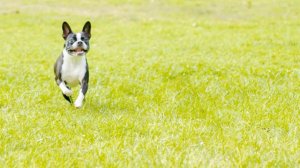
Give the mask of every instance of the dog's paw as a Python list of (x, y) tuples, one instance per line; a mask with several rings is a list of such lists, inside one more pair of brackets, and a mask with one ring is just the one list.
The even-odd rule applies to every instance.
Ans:
[(73, 92), (71, 92), (73, 91), (69, 89), (65, 89), (64, 91), (63, 89), (63, 94), (65, 94), (67, 96), (71, 96)]
[(78, 100), (76, 100), (74, 104), (75, 107), (77, 108), (81, 108), (82, 106), (82, 101)]

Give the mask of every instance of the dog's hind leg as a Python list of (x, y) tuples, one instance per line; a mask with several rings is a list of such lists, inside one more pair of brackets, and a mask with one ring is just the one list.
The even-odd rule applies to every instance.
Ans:
[(73, 104), (73, 101), (71, 96), (68, 96), (63, 93), (62, 92), (63, 97), (71, 104)]

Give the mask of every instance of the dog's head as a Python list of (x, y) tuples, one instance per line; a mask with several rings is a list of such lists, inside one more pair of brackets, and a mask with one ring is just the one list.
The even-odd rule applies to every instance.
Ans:
[(89, 21), (87, 21), (83, 27), (82, 32), (77, 33), (73, 33), (71, 29), (71, 28), (67, 22), (63, 22), (62, 26), (63, 34), (64, 35), (62, 35), (65, 40), (65, 42), (64, 46), (66, 50), (70, 55), (75, 56), (81, 56), (86, 54), (89, 50), (89, 41), (91, 37), (91, 25)]

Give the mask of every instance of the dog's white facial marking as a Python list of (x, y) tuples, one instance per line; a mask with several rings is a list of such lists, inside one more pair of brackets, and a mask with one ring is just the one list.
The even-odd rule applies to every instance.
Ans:
[(82, 103), (84, 99), (84, 93), (83, 95), (82, 90), (80, 90), (79, 94), (74, 104), (76, 108), (80, 108), (82, 105)]
[(81, 33), (77, 33), (76, 35), (77, 41), (81, 41)]
[(72, 47), (76, 48), (78, 46), (78, 42), (80, 42), (81, 41), (82, 43), (81, 38), (81, 34), (79, 33), (76, 34), (77, 41), (73, 44), (74, 46)]
[(64, 94), (67, 96), (71, 96), (72, 94), (72, 90), (68, 89), (65, 84), (64, 82), (61, 82), (59, 86), (63, 93)]
[[(73, 35), (73, 39), (76, 41), (73, 41), (70, 47), (68, 47), (69, 54), (71, 54), (73, 56), (84, 56), (86, 53), (89, 47), (88, 46), (85, 40), (83, 39), (85, 38), (83, 34), (81, 33), (77, 33)], [(79, 44), (80, 43), (82, 44)]]
[(74, 43), (73, 42), (72, 48), (77, 48), (78, 46), (78, 42), (82, 42), (82, 48), (86, 50), (87, 50), (88, 46), (87, 45), (81, 38), (82, 38), (82, 34), (80, 33), (76, 33), (76, 37), (77, 41)]

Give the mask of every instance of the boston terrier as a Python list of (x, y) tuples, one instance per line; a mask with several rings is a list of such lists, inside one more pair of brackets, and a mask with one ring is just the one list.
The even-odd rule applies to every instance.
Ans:
[(89, 50), (89, 41), (91, 37), (91, 25), (88, 20), (83, 27), (82, 32), (77, 33), (73, 33), (70, 26), (67, 22), (63, 22), (62, 27), (63, 33), (62, 35), (65, 41), (63, 50), (61, 54), (58, 58), (54, 66), (55, 80), (57, 84), (61, 90), (64, 98), (72, 104), (73, 102), (71, 97), (72, 93), (71, 87), (75, 86), (79, 84), (81, 87), (79, 94), (74, 104), (76, 108), (80, 108), (82, 106), (85, 95), (88, 89), (89, 75), (88, 65), (87, 61), (86, 56)]

